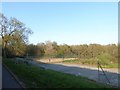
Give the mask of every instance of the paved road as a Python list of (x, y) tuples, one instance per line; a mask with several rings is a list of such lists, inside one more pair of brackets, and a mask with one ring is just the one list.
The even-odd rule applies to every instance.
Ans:
[[(31, 64), (36, 66), (46, 68), (44, 69), (49, 69), (57, 71), (60, 71), (66, 73), (73, 74), (77, 76), (80, 76), (78, 75), (85, 77), (89, 78), (89, 79), (97, 81), (97, 82), (108, 83), (107, 79), (106, 78), (104, 74), (103, 76), (103, 72), (100, 71), (101, 76), (100, 74), (98, 79), (98, 70), (95, 68), (90, 69), (92, 68), (86, 68), (79, 66), (75, 65), (77, 66), (68, 65), (70, 66), (62, 64), (49, 64), (45, 63), (44, 65), (44, 63), (40, 63), (35, 61), (29, 61), (30, 64), (31, 62)], [(109, 72), (105, 71), (105, 75), (106, 74), (108, 79), (109, 79), (111, 85), (116, 86), (120, 86), (119, 84), (120, 84), (118, 81), (119, 81), (118, 78), (119, 80), (118, 75), (120, 78), (120, 74), (118, 73)]]
[(2, 62), (0, 60), (0, 90), (2, 89)]
[(2, 68), (2, 86), (3, 90), (5, 88), (18, 88), (22, 89), (22, 88), (18, 83), (16, 80), (8, 71), (3, 65)]

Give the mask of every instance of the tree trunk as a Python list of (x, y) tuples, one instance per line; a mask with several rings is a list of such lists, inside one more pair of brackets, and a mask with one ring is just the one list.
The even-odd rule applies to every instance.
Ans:
[(6, 59), (6, 50), (7, 42), (4, 42), (3, 45), (3, 50), (4, 56)]

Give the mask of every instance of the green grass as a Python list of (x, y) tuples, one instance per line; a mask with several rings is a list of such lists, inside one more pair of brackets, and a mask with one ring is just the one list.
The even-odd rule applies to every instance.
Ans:
[(45, 69), (30, 65), (22, 64), (15, 64), (14, 60), (7, 59), (3, 59), (3, 63), (10, 69), (11, 69), (13, 73), (17, 75), (20, 80), (25, 83), (26, 86), (30, 88), (37, 88), (35, 87), (42, 88), (111, 88), (111, 86), (106, 85), (92, 81), (86, 78), (79, 76), (75, 76), (70, 74), (66, 74), (64, 73), (51, 70), (45, 70)]
[(112, 63), (114, 64), (102, 65), (103, 68), (118, 68), (118, 66), (119, 68), (118, 63)]
[[(82, 60), (84, 59), (78, 60), (80, 59), (76, 59), (74, 60), (66, 60), (62, 62), (64, 63), (73, 64), (77, 64), (90, 65), (97, 67), (97, 61), (94, 59), (88, 59)], [(101, 61), (100, 60), (100, 64), (101, 64), (103, 68), (118, 68), (118, 63), (111, 63), (109, 62), (105, 63)]]

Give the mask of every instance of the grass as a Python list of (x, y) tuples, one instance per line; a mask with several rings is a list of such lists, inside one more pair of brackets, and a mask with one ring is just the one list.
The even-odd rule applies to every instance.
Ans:
[[(84, 59), (78, 60), (80, 59), (77, 59), (73, 60), (64, 60), (63, 63), (74, 64), (78, 64), (89, 65), (97, 67), (97, 61), (94, 59), (88, 59), (82, 60)], [(112, 63), (108, 62), (106, 65), (105, 63), (101, 61), (100, 64), (101, 64), (103, 68), (118, 68), (118, 63)]]
[(112, 63), (114, 64), (102, 65), (103, 68), (118, 68), (118, 66), (119, 68), (118, 63)]
[(15, 64), (14, 60), (7, 59), (3, 59), (3, 63), (16, 75), (17, 75), (20, 80), (25, 83), (26, 86), (30, 88), (111, 88), (111, 86), (95, 82), (96, 81), (92, 81), (84, 77), (72, 75), (70, 74), (66, 74), (64, 73), (51, 70), (48, 70), (34, 66), (30, 65), (22, 64), (24, 63), (20, 64)]

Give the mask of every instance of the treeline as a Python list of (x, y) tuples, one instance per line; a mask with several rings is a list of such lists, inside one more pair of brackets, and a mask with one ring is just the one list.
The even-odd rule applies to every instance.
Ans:
[[(7, 57), (17, 57), (15, 56), (24, 57), (41, 58), (69, 58), (73, 58), (88, 59), (92, 59), (90, 58), (94, 59), (98, 58), (103, 59), (114, 62), (118, 62), (118, 45), (114, 44), (104, 45), (96, 44), (92, 44), (86, 45), (88, 44), (78, 45), (69, 45), (65, 44), (61, 45), (58, 45), (57, 42), (46, 41), (45, 43), (39, 43), (36, 45), (33, 44), (25, 45), (24, 49), (21, 54), (16, 54), (19, 52), (17, 51), (12, 50), (10, 46), (6, 48), (7, 52)], [(2, 54), (4, 54), (3, 52)]]
[(78, 45), (69, 45), (65, 44), (61, 45), (58, 45), (57, 42), (46, 41), (45, 43), (39, 43), (36, 45), (31, 44), (27, 46), (27, 56), (32, 57), (42, 57), (57, 58), (73, 58), (88, 59), (93, 58), (93, 59), (97, 58), (108, 59), (109, 61), (116, 62), (118, 61), (118, 45), (114, 44), (104, 45), (96, 44), (92, 44), (86, 45), (88, 44)]
[[(118, 45), (114, 44), (103, 45), (97, 44), (92, 44), (86, 45), (88, 44), (78, 45), (70, 45), (64, 44), (62, 45), (58, 45), (57, 42), (46, 41), (45, 43), (38, 43), (37, 45), (31, 44), (27, 44), (25, 45), (23, 51), (21, 48), (22, 53), (19, 53), (19, 51), (11, 49), (11, 46), (8, 46), (6, 49), (7, 53), (7, 57), (17, 57), (15, 56), (24, 57), (41, 58), (72, 58), (89, 59), (97, 59), (95, 58), (103, 59), (114, 62), (118, 62)], [(17, 48), (19, 48), (18, 46)], [(4, 54), (3, 52), (2, 54)]]

